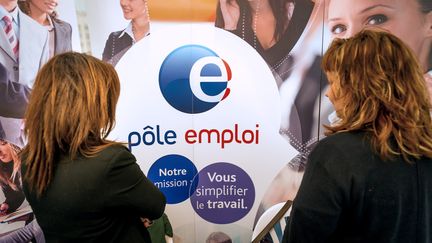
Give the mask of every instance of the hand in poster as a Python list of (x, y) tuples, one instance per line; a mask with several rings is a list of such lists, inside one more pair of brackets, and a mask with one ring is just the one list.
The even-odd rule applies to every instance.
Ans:
[(7, 214), (8, 213), (6, 213), (9, 208), (9, 205), (6, 203), (2, 203), (0, 206), (0, 216), (3, 216)]
[(141, 220), (146, 228), (150, 227), (153, 223), (153, 221), (147, 218), (141, 218)]
[(220, 0), (220, 6), (224, 21), (225, 24), (224, 29), (229, 30), (236, 30), (240, 15), (240, 8), (236, 0)]

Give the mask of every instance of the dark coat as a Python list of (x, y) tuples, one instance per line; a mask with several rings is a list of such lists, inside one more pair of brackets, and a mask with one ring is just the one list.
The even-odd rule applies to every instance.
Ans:
[[(73, 160), (67, 155), (59, 156), (55, 169), (53, 178), (46, 192), (38, 199), (34, 191), (30, 191), (28, 185), (24, 179), (23, 186), (24, 192), (44, 233), (47, 243), (54, 242), (150, 242), (149, 234), (139, 217), (154, 219), (161, 217), (164, 211), (166, 201), (164, 195), (146, 178), (136, 162), (135, 157), (123, 146), (113, 145), (93, 157), (88, 158), (80, 156)], [(27, 166), (23, 157), (22, 173), (24, 176)]]
[(297, 242), (308, 243), (331, 242), (406, 243), (422, 243), (429, 242), (432, 238), (432, 160), (427, 158), (415, 160), (410, 164), (403, 160), (401, 156), (397, 156), (390, 161), (383, 161), (373, 150), (366, 132), (343, 132), (328, 137), (320, 141), (310, 156), (300, 188), (293, 203), (291, 215), (285, 231), (284, 242)]

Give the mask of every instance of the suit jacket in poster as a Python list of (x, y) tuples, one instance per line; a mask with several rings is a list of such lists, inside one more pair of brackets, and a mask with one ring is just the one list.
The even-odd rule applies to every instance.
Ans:
[[(26, 106), (27, 106), (30, 90), (28, 87), (18, 83), (9, 80), (6, 68), (0, 63), (0, 116), (15, 118), (23, 118)], [(5, 139), (5, 133), (0, 122), (0, 139)]]
[[(8, 79), (31, 87), (39, 70), (49, 57), (49, 33), (47, 28), (41, 25), (25, 14), (18, 8), (19, 38), (19, 60), (14, 56), (4, 31), (0, 31), (0, 61), (10, 73)], [(6, 140), (19, 146), (23, 146), (25, 142), (22, 135), (22, 128), (23, 124), (20, 119), (9, 118), (3, 117), (0, 113), (0, 121), (4, 135)], [(71, 41), (71, 36), (72, 30), (69, 24), (60, 20), (53, 20), (55, 35), (55, 54), (72, 50)], [(16, 104), (18, 110), (21, 104)], [(11, 104), (12, 108), (16, 105)]]
[(9, 80), (6, 68), (0, 63), (0, 116), (16, 118), (23, 118), (26, 106), (28, 102), (29, 96), (31, 90), (26, 86), (19, 83), (13, 82)]
[[(32, 84), (38, 71), (42, 66), (47, 59), (48, 61), (49, 50), (48, 31), (46, 27), (41, 25), (18, 9), (19, 33), (19, 62), (14, 56), (4, 31), (0, 31), (0, 61), (7, 69), (10, 73), (9, 79), (13, 81), (22, 83), (28, 85)], [(55, 54), (58, 54), (72, 50), (71, 38), (72, 30), (70, 25), (63, 21), (56, 19), (53, 23), (55, 34)]]
[[(47, 43), (48, 35), (48, 30), (25, 14), (18, 9), (17, 15), (19, 26), (19, 60), (14, 56), (4, 31), (0, 29), (0, 62), (5, 66), (9, 73), (9, 80), (18, 82), (24, 85), (30, 85), (34, 80), (38, 71), (42, 64), (42, 60), (46, 60), (48, 53), (48, 47)], [(0, 117), (0, 123), (1, 123), (8, 141), (22, 147), (24, 143), (22, 133), (22, 128), (23, 124), (21, 119)]]
[(70, 24), (61, 20), (57, 19), (56, 19), (52, 21), (53, 23), (55, 34), (55, 49), (54, 53), (55, 55), (70, 51), (72, 51), (72, 28)]
[(123, 55), (126, 53), (133, 44), (133, 39), (126, 33), (124, 33), (124, 29), (120, 31), (112, 32), (109, 36), (106, 42), (103, 53), (102, 58), (103, 60), (108, 62), (115, 66)]

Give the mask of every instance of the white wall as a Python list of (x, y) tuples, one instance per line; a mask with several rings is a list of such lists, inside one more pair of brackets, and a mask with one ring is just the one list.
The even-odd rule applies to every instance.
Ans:
[(76, 12), (75, 1), (73, 0), (59, 0), (59, 4), (57, 7), (57, 11), (59, 15), (59, 19), (60, 19), (69, 23), (72, 27), (72, 46), (74, 51), (81, 52), (80, 38), (78, 28)]

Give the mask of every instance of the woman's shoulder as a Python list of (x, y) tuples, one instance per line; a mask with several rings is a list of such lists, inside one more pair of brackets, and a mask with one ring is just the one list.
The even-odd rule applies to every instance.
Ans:
[(119, 155), (128, 156), (133, 156), (132, 154), (127, 147), (121, 144), (114, 144), (107, 146), (105, 149), (101, 150), (97, 156), (99, 157), (101, 156), (106, 157), (113, 158)]
[[(120, 31), (115, 31), (110, 33), (106, 42), (106, 46), (109, 46), (114, 45), (114, 41), (116, 43), (120, 42), (124, 42), (124, 39), (129, 35), (123, 34), (125, 30), (118, 30)], [(131, 38), (130, 40), (125, 41), (127, 42), (132, 42)]]
[(72, 30), (72, 29), (71, 25), (67, 22), (57, 18), (53, 19), (52, 18), (52, 22), (54, 26), (58, 28), (59, 26), (63, 28)]
[(121, 144), (112, 144), (107, 146), (95, 154), (91, 156), (87, 156), (83, 155), (72, 156), (69, 154), (63, 154), (59, 155), (59, 159), (60, 163), (66, 163), (82, 161), (94, 161), (97, 165), (98, 163), (105, 164), (110, 161), (113, 161), (118, 160), (122, 158), (134, 158), (134, 157), (127, 147), (126, 147)]
[(367, 133), (362, 131), (352, 131), (348, 132), (339, 132), (326, 137), (318, 143), (322, 145), (320, 146), (345, 146), (349, 144), (361, 142), (362, 143), (367, 137)]
[(306, 170), (315, 170), (312, 168), (318, 168), (334, 178), (342, 179), (344, 180), (351, 177), (354, 174), (359, 174), (363, 175), (376, 164), (370, 144), (369, 140), (367, 138), (367, 134), (363, 132), (340, 132), (320, 140), (309, 156), (308, 161), (306, 166)]
[(115, 38), (113, 37), (119, 38), (124, 31), (124, 28), (123, 30), (115, 31), (110, 33), (109, 38)]
[(335, 158), (342, 159), (344, 158), (350, 160), (349, 158), (361, 157), (365, 154), (369, 154), (372, 153), (370, 142), (366, 132), (340, 132), (329, 136), (319, 141), (315, 148), (313, 149), (312, 156), (319, 158), (322, 162), (323, 158), (325, 158), (329, 160), (333, 160)]

